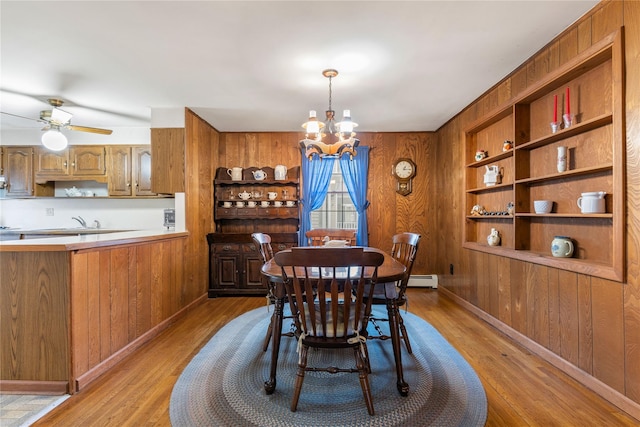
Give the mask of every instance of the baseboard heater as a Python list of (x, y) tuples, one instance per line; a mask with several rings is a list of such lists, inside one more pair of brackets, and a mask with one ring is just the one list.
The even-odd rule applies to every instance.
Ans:
[(408, 287), (425, 287), (430, 288), (437, 289), (438, 285), (438, 279), (437, 275), (411, 275), (408, 283)]

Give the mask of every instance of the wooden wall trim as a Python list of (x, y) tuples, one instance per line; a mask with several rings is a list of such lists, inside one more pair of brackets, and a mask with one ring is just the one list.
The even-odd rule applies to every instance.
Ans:
[(0, 390), (8, 394), (24, 394), (47, 395), (64, 395), (69, 393), (68, 388), (68, 381), (38, 381), (16, 380), (0, 380)]
[(207, 299), (207, 295), (204, 294), (180, 310), (170, 317), (166, 319), (124, 347), (96, 366), (86, 373), (77, 377), (75, 383), (75, 392), (79, 391), (100, 376), (109, 370), (136, 350), (153, 339), (187, 313), (203, 302)]
[(640, 419), (640, 405), (559, 356), (543, 346), (534, 341), (462, 298), (445, 288), (440, 287), (438, 290), (439, 294), (449, 298), (459, 305), (489, 324), (528, 350), (540, 357), (544, 360), (562, 371), (574, 379), (611, 403), (635, 418)]

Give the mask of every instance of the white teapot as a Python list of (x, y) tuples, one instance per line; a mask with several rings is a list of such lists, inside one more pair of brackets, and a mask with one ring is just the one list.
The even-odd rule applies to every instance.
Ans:
[(65, 189), (65, 192), (68, 197), (78, 197), (82, 196), (82, 192), (74, 186), (73, 187), (69, 189)]
[(252, 194), (246, 191), (245, 191), (243, 192), (238, 194), (238, 197), (243, 200), (247, 200), (251, 198)]
[(266, 172), (260, 169), (252, 172), (254, 179), (259, 180), (264, 180), (267, 176)]
[(284, 180), (286, 179), (287, 171), (287, 167), (283, 165), (276, 165), (275, 169), (274, 170), (275, 180)]

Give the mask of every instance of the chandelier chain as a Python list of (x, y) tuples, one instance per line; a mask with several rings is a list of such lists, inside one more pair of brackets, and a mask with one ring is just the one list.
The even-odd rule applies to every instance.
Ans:
[(332, 76), (329, 76), (329, 111), (333, 110), (332, 109)]

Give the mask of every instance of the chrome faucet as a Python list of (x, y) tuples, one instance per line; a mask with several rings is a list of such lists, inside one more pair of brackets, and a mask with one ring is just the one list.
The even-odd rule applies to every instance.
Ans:
[(87, 228), (87, 225), (85, 220), (80, 216), (77, 217), (73, 217), (71, 218), (77, 221), (78, 221), (83, 228)]

